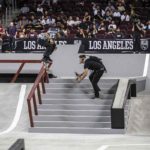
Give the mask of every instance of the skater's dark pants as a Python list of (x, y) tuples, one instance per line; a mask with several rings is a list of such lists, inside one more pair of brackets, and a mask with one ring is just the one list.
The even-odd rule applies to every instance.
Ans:
[(48, 60), (53, 61), (50, 59), (50, 55), (51, 55), (53, 51), (52, 46), (47, 40), (39, 39), (38, 38), (38, 43), (42, 46), (46, 47), (46, 49), (43, 55), (43, 58), (46, 62)]
[(95, 70), (90, 74), (89, 79), (91, 81), (94, 91), (96, 97), (99, 97), (99, 93), (100, 89), (98, 85), (98, 83), (100, 79), (104, 72), (103, 70)]

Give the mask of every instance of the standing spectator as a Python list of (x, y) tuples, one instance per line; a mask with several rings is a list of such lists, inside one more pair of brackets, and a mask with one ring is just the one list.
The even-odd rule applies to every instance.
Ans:
[(8, 37), (9, 37), (9, 41), (10, 51), (13, 51), (15, 46), (15, 40), (17, 32), (16, 26), (15, 26), (13, 22), (10, 22), (10, 24), (6, 32)]
[(3, 37), (5, 34), (5, 32), (1, 24), (0, 27), (0, 53), (2, 50)]
[(86, 35), (83, 29), (79, 28), (77, 32), (76, 37), (81, 38), (85, 38), (86, 36)]

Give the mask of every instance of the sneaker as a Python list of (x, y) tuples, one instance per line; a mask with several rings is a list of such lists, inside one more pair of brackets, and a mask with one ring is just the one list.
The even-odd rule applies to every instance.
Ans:
[(90, 99), (95, 99), (100, 98), (100, 96), (94, 96)]

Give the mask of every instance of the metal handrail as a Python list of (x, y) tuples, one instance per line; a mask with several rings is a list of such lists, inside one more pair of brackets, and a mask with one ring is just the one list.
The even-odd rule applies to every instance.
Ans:
[[(43, 83), (47, 82), (47, 83), (49, 82), (49, 78), (46, 70), (44, 66), (45, 65), (43, 65), (37, 77), (31, 90), (29, 94), (27, 99), (28, 107), (29, 116), (30, 122), (30, 126), (33, 127), (34, 127), (33, 116), (32, 107), (34, 110), (34, 114), (37, 115), (38, 115), (37, 106), (36, 92), (37, 90), (38, 103), (41, 104), (42, 104), (41, 95), (40, 84), (41, 82), (42, 93), (44, 94), (46, 92), (45, 89), (45, 84)], [(49, 63), (48, 68), (50, 67), (52, 63)], [(33, 102), (33, 107), (31, 106), (31, 102)]]
[(41, 63), (41, 60), (0, 60), (0, 63), (21, 63), (21, 64), (17, 71), (11, 80), (11, 83), (14, 83), (17, 79), (25, 64), (28, 63)]

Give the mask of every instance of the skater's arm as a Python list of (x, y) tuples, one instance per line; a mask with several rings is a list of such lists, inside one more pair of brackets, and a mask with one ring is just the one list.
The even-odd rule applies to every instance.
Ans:
[(88, 69), (84, 69), (83, 73), (79, 76), (77, 78), (78, 81), (80, 81), (84, 79), (88, 74)]

